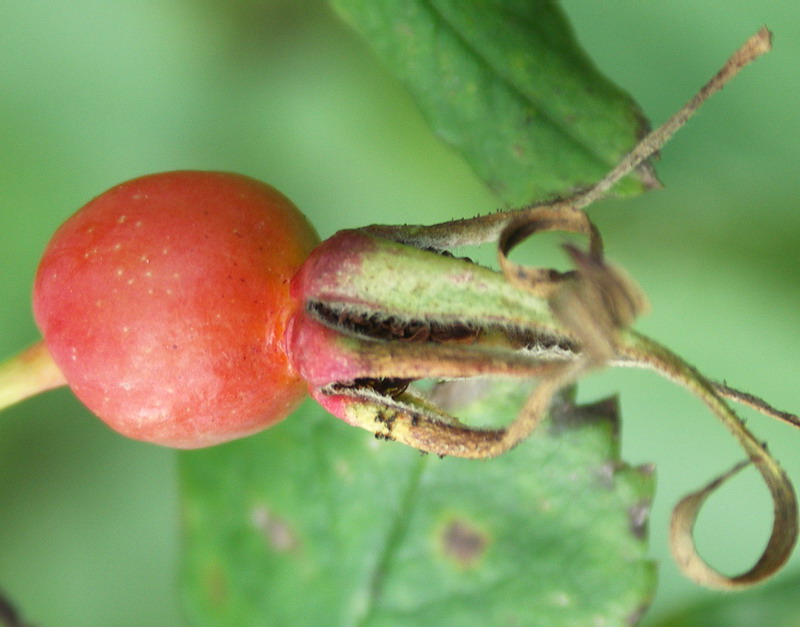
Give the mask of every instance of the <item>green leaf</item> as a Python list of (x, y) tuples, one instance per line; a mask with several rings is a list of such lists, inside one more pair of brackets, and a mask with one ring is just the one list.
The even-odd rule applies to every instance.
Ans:
[[(542, 625), (617, 624), (639, 617), (655, 590), (654, 566), (646, 559), (645, 527), (654, 481), (649, 470), (630, 468), (619, 461), (614, 402), (579, 408), (561, 400), (550, 419), (535, 435), (506, 456), (483, 462), (427, 456), (396, 443), (382, 442), (327, 415), (311, 404), (278, 426), (260, 435), (219, 447), (181, 454), (184, 531), (182, 586), (190, 621), (197, 625)], [(509, 419), (523, 399), (523, 384), (500, 383), (459, 413), (466, 419)]]
[[(647, 130), (647, 122), (633, 99), (601, 74), (578, 45), (567, 20), (554, 0), (331, 0), (339, 13), (367, 39), (386, 65), (396, 74), (411, 92), (434, 130), (464, 156), (481, 179), (508, 204), (520, 205), (564, 194), (592, 183), (607, 173)], [(634, 194), (655, 183), (651, 171), (642, 171), (639, 179), (629, 177), (616, 187), (617, 194)]]
[(750, 627), (754, 625), (768, 625), (772, 627), (795, 627), (800, 624), (800, 598), (797, 593), (800, 582), (800, 574), (781, 577), (761, 587), (746, 590), (733, 595), (715, 595), (702, 601), (688, 604), (683, 608), (649, 624), (655, 627), (705, 627), (709, 626), (742, 627)]

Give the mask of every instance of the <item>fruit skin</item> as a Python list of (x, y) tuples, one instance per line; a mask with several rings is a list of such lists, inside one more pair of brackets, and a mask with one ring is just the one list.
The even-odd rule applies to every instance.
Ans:
[(289, 414), (304, 397), (306, 386), (290, 364), (284, 346), (284, 326), (300, 305), (288, 292), (291, 277), (320, 239), (298, 209), (273, 187), (244, 176), (222, 172), (176, 171), (141, 177), (116, 186), (88, 203), (58, 229), (44, 252), (35, 280), (33, 302), (35, 317), (51, 355), (79, 399), (112, 428), (132, 438), (178, 448), (196, 448), (235, 439), (266, 428)]

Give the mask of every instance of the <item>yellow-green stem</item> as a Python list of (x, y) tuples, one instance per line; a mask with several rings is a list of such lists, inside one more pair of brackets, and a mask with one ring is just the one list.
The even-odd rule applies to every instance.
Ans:
[(63, 375), (54, 362), (43, 341), (40, 341), (0, 364), (0, 410), (34, 395), (59, 386), (67, 385)]

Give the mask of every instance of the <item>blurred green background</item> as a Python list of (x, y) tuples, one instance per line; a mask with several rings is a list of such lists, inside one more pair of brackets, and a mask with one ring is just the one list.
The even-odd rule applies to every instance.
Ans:
[[(373, 222), (430, 222), (490, 211), (498, 205), (457, 156), (433, 138), (406, 95), (322, 0), (162, 1), (0, 2), (0, 261), (4, 296), (0, 301), (0, 354), (9, 355), (37, 338), (29, 307), (30, 287), (40, 253), (55, 227), (88, 199), (120, 181), (149, 172), (181, 168), (234, 170), (268, 181), (293, 198), (326, 237), (341, 228)], [(775, 49), (717, 97), (663, 151), (657, 167), (666, 188), (635, 200), (599, 202), (590, 212), (605, 234), (608, 255), (625, 266), (649, 294), (654, 311), (638, 325), (713, 376), (763, 396), (780, 407), (800, 412), (800, 205), (796, 169), (800, 163), (800, 72), (800, 7), (794, 2), (631, 3), (567, 1), (563, 3), (583, 45), (608, 76), (632, 93), (655, 124), (681, 105), (744, 39), (764, 23), (775, 31)], [(0, 586), (36, 625), (180, 625), (181, 621), (174, 585), (179, 539), (174, 453), (117, 437), (93, 418), (63, 389), (18, 405), (0, 415)], [(622, 392), (624, 457), (631, 463), (655, 462), (660, 482), (651, 522), (651, 553), (660, 563), (660, 590), (646, 624), (690, 603), (719, 597), (682, 579), (668, 555), (666, 533), (669, 511), (683, 493), (698, 486), (741, 457), (727, 434), (695, 399), (648, 373), (616, 371), (596, 375), (580, 387), (583, 400)], [(699, 547), (713, 563), (731, 572), (751, 565), (769, 532), (771, 506), (752, 470), (713, 498), (698, 525)], [(800, 485), (800, 433), (757, 416), (748, 421)], [(776, 583), (800, 571), (796, 558)]]

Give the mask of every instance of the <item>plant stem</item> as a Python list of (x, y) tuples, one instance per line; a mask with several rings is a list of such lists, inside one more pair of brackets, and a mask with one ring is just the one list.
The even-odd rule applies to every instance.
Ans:
[(66, 385), (66, 381), (53, 360), (43, 341), (40, 341), (0, 364), (0, 410), (34, 395), (59, 386)]

